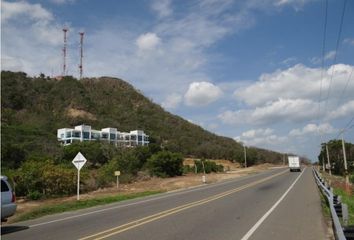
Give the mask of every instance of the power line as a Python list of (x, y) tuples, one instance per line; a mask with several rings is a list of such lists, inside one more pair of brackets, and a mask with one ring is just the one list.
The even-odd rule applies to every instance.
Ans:
[(354, 68), (353, 67), (349, 75), (345, 85), (340, 95), (339, 96), (339, 97), (338, 103), (336, 107), (337, 109), (339, 105), (344, 98), (345, 100), (345, 92), (348, 86), (352, 76)]
[[(319, 104), (317, 119), (318, 125), (320, 125), (320, 116), (321, 110), (322, 92), (322, 88), (324, 69), (324, 65), (325, 59), (324, 61), (325, 55), (325, 49), (326, 37), (327, 27), (328, 9), (328, 0), (326, 0), (325, 3), (325, 14), (323, 32), (322, 51), (322, 55), (321, 74), (320, 85)], [(320, 137), (322, 143), (322, 141), (323, 133), (321, 132), (320, 131)]]
[(326, 0), (325, 3), (325, 16), (323, 32), (322, 50), (322, 61), (321, 65), (322, 69), (321, 74), (320, 88), (319, 103), (318, 118), (319, 120), (320, 110), (321, 103), (322, 97), (322, 86), (323, 78), (324, 66), (325, 50), (326, 36), (327, 28), (328, 4), (328, 0)]
[(348, 126), (354, 121), (354, 115), (350, 121), (349, 121), (345, 127), (345, 129), (349, 127)]
[(328, 88), (327, 95), (325, 103), (325, 107), (324, 111), (326, 112), (331, 87), (334, 73), (335, 65), (337, 61), (337, 55), (339, 47), (342, 30), (342, 26), (343, 26), (345, 12), (347, 1), (348, 0), (345, 0), (344, 3), (342, 12), (341, 17), (341, 18), (338, 35), (337, 40), (336, 47), (333, 64), (331, 76)]
[(345, 132), (347, 130), (351, 129), (354, 125), (354, 124), (352, 125), (351, 125), (354, 121), (354, 115), (351, 119), (346, 125), (338, 134), (335, 139), (337, 139), (340, 135), (341, 134)]

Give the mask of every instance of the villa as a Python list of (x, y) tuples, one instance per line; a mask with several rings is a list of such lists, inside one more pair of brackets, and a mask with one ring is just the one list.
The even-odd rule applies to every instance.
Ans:
[(57, 136), (58, 140), (64, 145), (69, 145), (75, 141), (81, 141), (79, 142), (88, 141), (107, 141), (118, 146), (132, 147), (139, 146), (145, 146), (149, 144), (149, 136), (145, 134), (143, 130), (135, 130), (128, 132), (130, 133), (125, 132), (121, 132), (114, 128), (104, 128), (100, 130), (96, 130), (92, 129), (90, 125), (78, 125), (74, 129), (70, 128), (62, 128), (57, 130)]

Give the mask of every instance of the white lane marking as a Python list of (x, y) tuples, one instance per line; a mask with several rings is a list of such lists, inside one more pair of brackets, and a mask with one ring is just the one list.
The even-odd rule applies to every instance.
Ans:
[(263, 222), (274, 210), (286, 196), (300, 178), (305, 171), (307, 169), (305, 168), (292, 184), (287, 190), (273, 206), (264, 214), (250, 230), (243, 236), (241, 240), (248, 240), (251, 236), (258, 228)]
[(140, 201), (123, 205), (113, 206), (115, 207), (106, 208), (89, 212), (77, 215), (70, 216), (50, 221), (29, 225), (30, 228), (36, 227), (49, 224), (68, 220), (97, 213), (103, 212), (116, 209), (132, 206), (149, 202), (166, 198), (184, 194), (196, 191), (198, 191), (215, 187), (229, 184), (230, 183), (240, 181), (251, 178), (256, 176), (260, 176), (265, 174), (269, 172), (263, 172), (258, 174), (257, 174), (234, 179), (223, 182), (218, 183), (207, 186), (203, 185), (196, 186), (191, 189), (183, 190), (178, 190), (174, 192), (169, 193), (166, 193), (166, 195), (158, 197), (154, 197), (150, 199)]

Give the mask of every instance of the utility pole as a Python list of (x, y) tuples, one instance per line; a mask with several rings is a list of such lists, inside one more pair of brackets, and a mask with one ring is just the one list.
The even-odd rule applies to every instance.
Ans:
[(342, 134), (342, 144), (343, 152), (344, 164), (345, 174), (345, 178), (346, 186), (349, 186), (349, 180), (348, 169), (347, 165), (346, 152), (345, 148), (344, 135), (343, 137), (344, 133), (343, 131)]
[(328, 146), (326, 143), (326, 149), (327, 157), (327, 161), (329, 169), (329, 174), (332, 175), (331, 172), (331, 167), (329, 155)]
[(244, 158), (245, 160), (244, 165), (246, 169), (247, 167), (247, 154), (246, 147), (244, 144)]

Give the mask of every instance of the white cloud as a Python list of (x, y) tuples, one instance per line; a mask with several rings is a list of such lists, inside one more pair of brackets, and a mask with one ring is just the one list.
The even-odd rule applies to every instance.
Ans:
[[(36, 75), (42, 72), (48, 75), (59, 72), (61, 61), (61, 55), (62, 31), (61, 26), (54, 21), (53, 14), (44, 8), (39, 4), (32, 4), (25, 2), (17, 2), (11, 3), (4, 1), (2, 3), (2, 20), (6, 19), (2, 23), (2, 54), (1, 58), (2, 66), (2, 70), (23, 71), (31, 75)], [(71, 55), (69, 53), (68, 62), (70, 62)]]
[(278, 146), (288, 140), (288, 138), (284, 136), (279, 136), (275, 134), (274, 135), (274, 130), (269, 128), (260, 128), (258, 129), (252, 129), (242, 133), (241, 135), (234, 138), (237, 141), (242, 142), (246, 145), (251, 146), (266, 147), (264, 146), (271, 147)]
[(310, 100), (302, 99), (277, 99), (279, 100), (268, 103), (263, 106), (257, 107), (254, 109), (241, 110), (235, 111), (225, 111), (218, 116), (223, 122), (231, 125), (250, 124), (260, 125), (273, 124), (280, 122), (301, 122), (305, 121), (310, 120), (316, 117), (317, 111), (309, 111), (309, 109), (318, 110), (318, 104)]
[(286, 59), (281, 62), (282, 64), (286, 66), (293, 65), (297, 60), (297, 58), (295, 57), (290, 57)]
[(161, 41), (161, 39), (154, 33), (149, 33), (151, 32), (140, 35), (137, 39), (136, 42), (136, 43), (139, 48), (139, 49), (144, 50), (152, 50), (156, 48), (157, 46)]
[(268, 128), (264, 129), (260, 128), (261, 129), (255, 129), (249, 130), (245, 132), (243, 132), (241, 136), (244, 138), (248, 138), (249, 139), (254, 138), (258, 136), (267, 136), (271, 135), (274, 131), (273, 129)]
[(331, 111), (327, 117), (327, 119), (331, 120), (336, 119), (343, 117), (350, 116), (354, 115), (354, 100), (352, 100), (344, 104), (338, 108), (335, 109)]
[(13, 57), (8, 56), (4, 55), (2, 55), (1, 60), (2, 68), (7, 70), (14, 71), (23, 71), (25, 63), (22, 62), (24, 61), (19, 61), (19, 60)]
[(70, 4), (76, 3), (74, 2), (77, 0), (49, 0), (52, 2), (59, 5)]
[(309, 2), (316, 1), (314, 0), (275, 0), (274, 3), (274, 5), (280, 7), (288, 5), (293, 7), (297, 11), (302, 9), (304, 5), (308, 3)]
[(344, 43), (354, 46), (354, 38), (345, 38), (343, 41)]
[[(320, 94), (321, 76), (322, 68), (310, 68), (300, 64), (294, 66), (285, 70), (278, 70), (273, 73), (267, 74), (262, 74), (258, 81), (246, 87), (240, 88), (235, 91), (235, 96), (246, 103), (251, 106), (258, 106), (271, 101), (277, 100), (278, 98), (291, 99), (301, 98), (306, 99), (318, 100)], [(354, 66), (340, 64), (331, 66), (327, 71), (324, 71), (322, 83), (322, 91), (324, 92), (328, 89), (333, 69), (336, 83), (331, 85), (331, 92), (334, 93), (330, 98), (333, 100), (339, 97), (339, 94), (346, 85), (347, 80)], [(354, 92), (354, 85), (347, 87), (347, 92)], [(253, 94), (257, 91), (257, 95)]]
[[(332, 50), (332, 51), (327, 52), (324, 57), (323, 60), (325, 61), (332, 60), (334, 59), (336, 55), (336, 51)], [(314, 57), (310, 59), (310, 62), (316, 65), (321, 64), (322, 60), (322, 58), (318, 57)]]
[(211, 123), (207, 125), (207, 129), (211, 130), (212, 131), (217, 129), (218, 127), (219, 129), (219, 124), (215, 123)]
[(173, 11), (171, 7), (171, 0), (154, 0), (152, 4), (152, 9), (157, 12), (158, 16), (162, 18), (167, 17), (171, 15), (172, 15)]
[(162, 106), (167, 109), (174, 109), (180, 104), (182, 100), (182, 96), (178, 94), (174, 93), (168, 96), (167, 97), (163, 103), (162, 101)]
[(335, 52), (334, 50), (329, 52), (324, 56), (324, 60), (330, 60), (334, 59), (336, 55), (336, 50)]
[(311, 135), (324, 134), (328, 134), (333, 133), (337, 131), (338, 130), (334, 129), (332, 125), (328, 123), (324, 123), (319, 125), (314, 124), (310, 123), (312, 124), (308, 124), (301, 129), (294, 129), (289, 132), (289, 136), (299, 137), (300, 136), (311, 134)]
[(209, 104), (217, 100), (222, 94), (222, 92), (220, 88), (211, 83), (207, 82), (194, 82), (189, 85), (189, 88), (184, 97), (185, 99), (185, 103), (189, 106), (204, 106)]
[(256, 108), (252, 115), (256, 121), (265, 122), (269, 123), (279, 121), (303, 121), (313, 117), (317, 113), (314, 111), (307, 111), (310, 109), (317, 109), (318, 105), (314, 102), (310, 100), (304, 99), (280, 99), (269, 104), (263, 107)]
[(39, 4), (32, 4), (25, 2), (10, 2), (2, 1), (1, 5), (1, 17), (3, 22), (19, 18), (20, 17), (26, 16), (33, 20), (51, 20), (53, 19), (53, 15)]
[[(354, 92), (354, 85), (347, 84), (350, 75), (354, 69), (354, 66), (339, 64), (333, 65), (324, 71), (319, 68), (310, 68), (300, 64), (294, 66), (285, 70), (278, 70), (269, 74), (262, 74), (258, 81), (247, 86), (239, 87), (234, 93), (237, 99), (245, 102), (248, 108), (234, 111), (228, 110), (224, 110), (218, 117), (225, 123), (234, 125), (247, 124), (261, 125), (282, 122), (291, 122), (298, 123), (315, 120), (319, 117), (327, 119), (336, 119), (348, 116), (354, 112), (353, 107), (354, 96), (346, 93)], [(335, 84), (331, 85), (330, 93), (328, 91), (329, 83), (331, 78), (335, 79)], [(321, 99), (319, 99), (320, 95), (321, 77), (323, 72)], [(338, 108), (337, 104), (344, 101), (344, 104)]]

